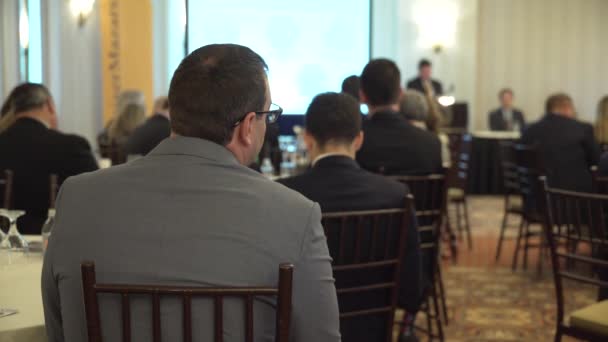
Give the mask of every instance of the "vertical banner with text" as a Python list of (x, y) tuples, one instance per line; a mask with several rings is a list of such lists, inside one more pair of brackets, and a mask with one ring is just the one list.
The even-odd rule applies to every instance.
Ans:
[(150, 112), (153, 101), (153, 35), (152, 6), (150, 0), (100, 0), (100, 20), (102, 64), (103, 98), (103, 118), (105, 123), (113, 117), (117, 98), (120, 92), (124, 90), (139, 90), (143, 92), (146, 98), (147, 111)]

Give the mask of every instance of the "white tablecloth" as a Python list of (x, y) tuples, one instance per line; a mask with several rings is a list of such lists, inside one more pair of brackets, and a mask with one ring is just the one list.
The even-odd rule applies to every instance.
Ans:
[[(5, 250), (0, 250), (0, 307), (19, 310), (17, 314), (0, 318), (0, 342), (42, 342), (47, 341), (45, 332), (40, 280), (42, 267), (42, 253), (30, 253), (26, 255), (19, 252), (9, 252)], [(28, 240), (40, 240), (40, 237), (28, 237)]]

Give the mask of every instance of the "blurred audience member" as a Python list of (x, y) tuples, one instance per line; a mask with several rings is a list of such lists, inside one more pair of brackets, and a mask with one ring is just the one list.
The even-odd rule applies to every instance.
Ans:
[(598, 105), (597, 115), (595, 125), (595, 136), (598, 143), (603, 147), (608, 147), (608, 96), (604, 96), (600, 101)]
[[(312, 160), (312, 167), (308, 172), (295, 177), (279, 180), (283, 184), (301, 193), (312, 201), (319, 203), (323, 212), (332, 212), (400, 208), (404, 207), (404, 199), (409, 191), (405, 186), (388, 178), (370, 173), (360, 168), (354, 158), (364, 139), (361, 129), (361, 119), (359, 111), (359, 103), (346, 94), (327, 93), (316, 96), (306, 112), (306, 134), (304, 138)], [(412, 224), (407, 235), (408, 245), (403, 269), (399, 305), (413, 315), (418, 311), (421, 300), (421, 274), (419, 240), (416, 225)], [(378, 316), (373, 318), (343, 320), (341, 328), (342, 338), (345, 341), (386, 341), (386, 317)], [(368, 301), (377, 305), (372, 299), (361, 296), (352, 299), (355, 303), (345, 305), (361, 307)], [(358, 280), (336, 278), (338, 282), (351, 283)], [(337, 251), (330, 246), (331, 255), (338, 255)]]
[[(70, 179), (64, 183), (57, 205), (58, 215), (45, 257), (42, 275), (42, 292), (48, 341), (83, 341), (87, 339), (79, 266), (82, 260), (95, 260), (99, 279), (109, 282), (199, 286), (274, 286), (278, 281), (278, 264), (286, 262), (294, 264), (290, 342), (331, 342), (340, 340), (338, 307), (327, 242), (320, 222), (321, 213), (318, 205), (298, 194), (246, 167), (256, 159), (263, 143), (267, 122), (275, 122), (281, 110), (271, 110), (271, 97), (264, 60), (249, 48), (231, 44), (202, 46), (185, 58), (174, 73), (169, 90), (172, 135), (147, 155), (125, 165)], [(271, 340), (275, 329), (275, 305), (269, 300), (256, 298), (254, 308), (254, 341)], [(191, 309), (198, 322), (193, 325), (193, 341), (213, 341), (212, 307), (202, 301)], [(165, 305), (163, 309), (162, 341), (181, 341), (182, 329), (181, 306)], [(244, 340), (243, 307), (228, 304), (224, 306), (224, 339)], [(118, 316), (104, 316), (101, 322), (105, 341), (119, 341), (122, 334)], [(132, 332), (133, 341), (152, 341), (151, 320), (142, 320)], [(150, 307), (133, 301), (132, 310), (150, 315)], [(102, 307), (112, 307), (112, 299), (100, 297)]]
[(145, 121), (142, 125), (138, 127), (128, 139), (124, 147), (125, 153), (128, 155), (146, 155), (160, 143), (161, 141), (170, 136), (171, 132), (170, 123), (170, 115), (168, 98), (165, 96), (155, 99), (153, 115)]
[(424, 94), (433, 98), (443, 95), (443, 90), (442, 85), (439, 81), (432, 79), (432, 64), (428, 59), (423, 59), (419, 62), (418, 69), (419, 73), (418, 77), (410, 80), (406, 85), (406, 89), (412, 89)]
[(137, 127), (143, 123), (145, 119), (145, 98), (142, 92), (134, 90), (128, 90), (120, 93), (116, 102), (116, 106), (113, 118), (107, 124), (105, 129), (98, 137), (98, 142), (100, 146), (109, 146), (113, 145), (122, 146)]
[(506, 88), (500, 91), (498, 96), (500, 101), (500, 108), (497, 109), (489, 113), (489, 126), (491, 131), (522, 131), (525, 127), (525, 121), (523, 112), (513, 107), (514, 92), (510, 89)]
[(402, 92), (400, 85), (401, 81), (400, 72), (396, 64), (388, 59), (375, 59), (368, 63), (361, 76), (361, 100), (369, 106), (369, 118), (363, 123), (363, 131), (365, 135), (365, 140), (357, 155), (357, 160), (364, 169), (377, 173), (392, 174), (429, 174), (441, 171), (442, 167), (441, 154), (441, 143), (438, 137), (432, 133), (416, 127), (403, 118), (399, 111), (399, 103)]
[(355, 75), (353, 75), (348, 77), (344, 80), (342, 84), (341, 91), (342, 93), (350, 95), (354, 98), (359, 102), (360, 100), (360, 80), (359, 76)]
[(441, 142), (441, 157), (443, 165), (449, 165), (450, 161), (449, 138), (444, 134), (439, 132), (437, 125), (435, 120), (429, 120), (430, 113), (427, 98), (418, 91), (411, 90), (407, 90), (403, 92), (400, 102), (400, 112), (403, 117), (416, 127), (429, 131), (436, 134)]
[(97, 164), (87, 141), (80, 136), (63, 134), (51, 128), (56, 125), (57, 119), (54, 102), (47, 88), (41, 84), (25, 83), (13, 89), (2, 107), (2, 119), (0, 119), (0, 170), (11, 169), (14, 173), (13, 196), (12, 208), (27, 211), (18, 221), (18, 228), (22, 234), (40, 234), (41, 228), (47, 217), (50, 195), (50, 174), (56, 174), (60, 179), (97, 169)]
[(599, 148), (594, 138), (592, 126), (577, 120), (573, 100), (566, 94), (561, 93), (550, 96), (545, 103), (546, 115), (536, 123), (530, 125), (523, 133), (522, 142), (527, 145), (535, 145), (539, 147), (540, 156), (546, 172), (548, 184), (552, 187), (567, 190), (585, 192), (592, 192), (592, 175), (590, 170), (591, 166), (597, 165), (600, 154)]

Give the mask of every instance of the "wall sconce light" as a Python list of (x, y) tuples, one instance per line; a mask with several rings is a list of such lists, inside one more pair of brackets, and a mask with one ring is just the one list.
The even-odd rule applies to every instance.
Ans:
[(457, 22), (459, 17), (458, 8), (453, 0), (426, 0), (423, 2), (419, 2), (414, 8), (414, 20), (418, 28), (418, 46), (425, 48), (430, 48), (434, 53), (439, 54), (445, 49), (454, 46), (457, 27)]
[(95, 0), (70, 0), (70, 9), (73, 15), (78, 18), (78, 24), (81, 28), (86, 22), (88, 18), (93, 10)]

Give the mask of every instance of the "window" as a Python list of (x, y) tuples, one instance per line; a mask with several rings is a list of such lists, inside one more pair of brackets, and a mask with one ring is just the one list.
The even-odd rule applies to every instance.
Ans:
[(19, 30), (20, 56), (19, 61), (20, 79), (23, 81), (38, 83), (42, 83), (43, 79), (42, 72), (42, 25), (41, 0), (19, 0)]

